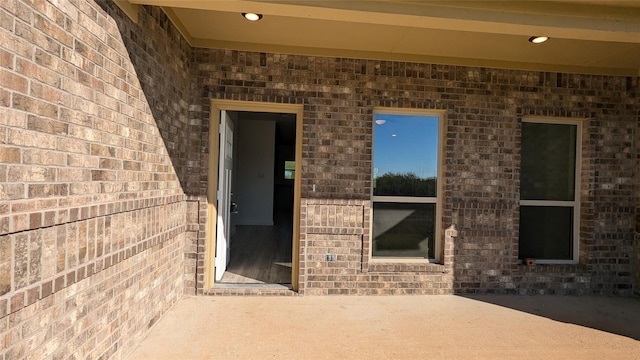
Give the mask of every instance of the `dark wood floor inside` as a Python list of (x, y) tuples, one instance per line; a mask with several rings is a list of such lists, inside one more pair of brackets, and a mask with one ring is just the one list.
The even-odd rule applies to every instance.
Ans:
[(288, 212), (278, 212), (275, 217), (273, 226), (254, 226), (240, 225), (236, 227), (236, 233), (231, 237), (230, 256), (230, 262), (220, 284), (291, 284), (292, 222), (292, 214)]

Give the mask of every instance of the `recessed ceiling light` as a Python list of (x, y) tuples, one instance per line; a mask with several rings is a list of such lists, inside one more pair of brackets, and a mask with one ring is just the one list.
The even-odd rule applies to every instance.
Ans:
[(250, 21), (257, 21), (261, 19), (262, 19), (263, 15), (261, 14), (254, 13), (248, 12), (250, 13), (242, 13), (242, 16), (246, 19)]
[(545, 42), (550, 39), (549, 37), (545, 36), (533, 36), (529, 38), (528, 41), (532, 43), (537, 44)]

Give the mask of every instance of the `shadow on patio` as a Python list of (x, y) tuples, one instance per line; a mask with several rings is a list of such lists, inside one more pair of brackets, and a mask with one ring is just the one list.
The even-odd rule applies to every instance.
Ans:
[(497, 296), (479, 295), (477, 296), (463, 296), (469, 299), (480, 301), (561, 322), (586, 327), (632, 338), (640, 341), (640, 297), (616, 297), (578, 296), (574, 297), (562, 296)]

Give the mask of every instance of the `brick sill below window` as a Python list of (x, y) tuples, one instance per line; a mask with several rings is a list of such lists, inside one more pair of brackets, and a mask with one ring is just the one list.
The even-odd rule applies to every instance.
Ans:
[(373, 261), (368, 264), (368, 273), (375, 273), (403, 272), (426, 273), (445, 273), (445, 266), (441, 264), (430, 263), (426, 262), (418, 263), (386, 262)]
[(562, 264), (558, 263), (553, 264), (545, 263), (537, 263), (534, 265), (518, 264), (517, 266), (518, 270), (522, 273), (527, 272), (548, 273), (555, 272), (581, 272), (587, 270), (587, 266), (582, 264), (570, 263), (566, 263)]

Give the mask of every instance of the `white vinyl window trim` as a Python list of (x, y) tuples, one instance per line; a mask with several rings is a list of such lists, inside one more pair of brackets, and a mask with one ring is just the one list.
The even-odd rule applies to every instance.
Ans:
[(553, 124), (576, 125), (576, 137), (574, 187), (574, 200), (570, 201), (542, 200), (519, 200), (520, 206), (535, 206), (558, 207), (569, 207), (573, 208), (573, 221), (572, 228), (573, 232), (572, 245), (572, 258), (568, 260), (540, 259), (536, 259), (536, 264), (578, 264), (579, 260), (580, 230), (580, 194), (581, 172), (582, 146), (582, 128), (584, 120), (580, 119), (570, 118), (529, 117), (522, 118), (522, 123), (540, 123)]
[[(373, 196), (373, 186), (371, 192), (372, 205), (376, 203), (412, 203), (435, 204), (434, 237), (435, 235), (434, 248), (435, 259), (426, 258), (381, 257), (373, 257), (373, 247), (369, 245), (369, 258), (372, 263), (442, 263), (444, 244), (443, 245), (442, 221), (444, 185), (445, 182), (443, 161), (444, 157), (444, 137), (446, 130), (445, 117), (446, 111), (434, 111), (418, 109), (404, 109), (376, 107), (373, 112), (374, 116), (381, 114), (434, 117), (438, 117), (438, 143), (437, 166), (437, 184), (435, 197), (386, 196)], [(371, 220), (369, 228), (369, 239), (373, 243), (373, 207), (371, 205), (369, 215)], [(372, 145), (372, 159), (375, 157), (374, 150)], [(372, 171), (372, 182), (374, 176)]]

